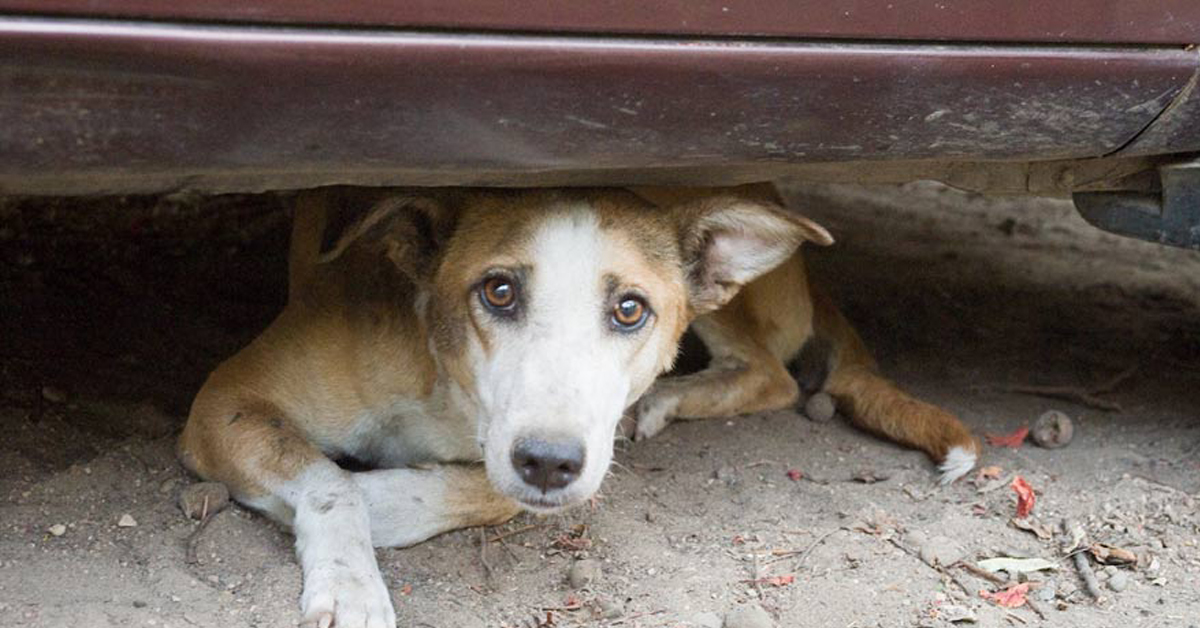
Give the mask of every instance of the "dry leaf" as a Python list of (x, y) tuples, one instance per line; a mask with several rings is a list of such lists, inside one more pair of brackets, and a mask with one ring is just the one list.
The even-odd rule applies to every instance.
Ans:
[(1010, 434), (1002, 436), (992, 435), (986, 435), (988, 444), (997, 447), (1019, 448), (1026, 438), (1029, 432), (1029, 427), (1021, 427)]
[(1117, 547), (1101, 543), (1093, 543), (1089, 548), (1090, 553), (1094, 556), (1097, 561), (1103, 564), (1118, 565), (1132, 564), (1137, 562), (1137, 557), (1133, 552)]
[(1033, 489), (1022, 477), (1018, 475), (1013, 480), (1010, 486), (1017, 494), (1018, 498), (1016, 518), (1022, 518), (1028, 516), (1034, 507), (1036, 499)]
[(795, 580), (795, 575), (783, 575), (763, 578), (755, 580), (742, 581), (751, 584), (763, 584), (778, 587), (786, 586), (792, 584)]
[(980, 480), (989, 480), (998, 478), (1003, 471), (1001, 467), (993, 465), (991, 466), (982, 467), (977, 474), (977, 478)]
[(1010, 524), (1019, 529), (1033, 533), (1040, 539), (1046, 541), (1052, 540), (1054, 535), (1051, 528), (1032, 518), (1023, 519), (1011, 518)]

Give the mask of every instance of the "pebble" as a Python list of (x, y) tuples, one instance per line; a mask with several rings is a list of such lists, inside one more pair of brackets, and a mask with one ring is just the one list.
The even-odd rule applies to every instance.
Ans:
[(179, 478), (168, 478), (160, 483), (158, 490), (160, 494), (168, 494), (174, 491), (174, 490), (179, 483)]
[(1032, 595), (1035, 600), (1042, 602), (1051, 602), (1055, 599), (1058, 588), (1056, 581), (1053, 578), (1045, 582), (1042, 586), (1034, 590)]
[(977, 623), (978, 619), (975, 613), (969, 608), (962, 605), (950, 604), (942, 607), (941, 616), (951, 623)]
[(1037, 419), (1031, 432), (1031, 438), (1038, 446), (1049, 449), (1057, 449), (1067, 445), (1073, 440), (1073, 422), (1066, 414), (1056, 410), (1048, 410)]
[(1115, 592), (1123, 592), (1129, 585), (1129, 577), (1127, 573), (1123, 572), (1118, 572), (1110, 577), (1107, 584), (1109, 588)]
[(737, 483), (737, 474), (734, 467), (727, 465), (723, 465), (716, 470), (715, 474), (715, 478), (727, 485), (731, 485)]
[(598, 606), (601, 616), (606, 619), (615, 619), (623, 616), (625, 612), (624, 605), (620, 600), (616, 600), (603, 598), (598, 601)]
[(47, 401), (58, 404), (66, 403), (67, 395), (62, 390), (52, 386), (43, 386), (41, 390), (42, 397)]
[(222, 510), (228, 505), (230, 497), (228, 490), (224, 484), (217, 482), (200, 482), (188, 486), (181, 493), (179, 499), (179, 505), (184, 514), (189, 518), (198, 520), (205, 516), (211, 516)]
[(692, 616), (690, 623), (700, 628), (722, 628), (723, 621), (718, 614), (711, 612), (702, 612)]
[(568, 575), (568, 581), (571, 587), (575, 589), (579, 589), (587, 587), (595, 583), (599, 582), (602, 574), (600, 563), (594, 560), (585, 559), (574, 562), (571, 566)]
[(67, 527), (62, 523), (52, 525), (48, 528), (48, 532), (52, 535), (56, 537), (60, 537), (64, 535), (67, 531)]
[(956, 541), (944, 536), (936, 536), (931, 538), (919, 548), (919, 554), (922, 560), (931, 566), (949, 566), (959, 561), (964, 557), (964, 553)]
[(809, 397), (806, 401), (804, 410), (807, 417), (816, 422), (828, 422), (834, 417), (836, 410), (835, 402), (829, 394), (822, 392), (817, 392)]
[(138, 523), (131, 514), (126, 513), (122, 515), (117, 523), (117, 527), (136, 527)]
[(774, 628), (774, 622), (762, 607), (756, 604), (746, 604), (738, 607), (729, 612), (726, 616), (724, 623), (724, 628)]

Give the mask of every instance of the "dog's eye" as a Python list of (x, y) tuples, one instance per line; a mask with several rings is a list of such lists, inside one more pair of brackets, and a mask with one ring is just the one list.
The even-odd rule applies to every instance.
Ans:
[(487, 279), (480, 288), (480, 297), (485, 306), (494, 311), (505, 313), (514, 309), (517, 302), (517, 289), (515, 283), (510, 279), (501, 275)]
[(615, 305), (612, 314), (612, 321), (615, 327), (622, 331), (633, 331), (641, 327), (648, 318), (648, 308), (642, 298), (631, 295), (623, 296)]

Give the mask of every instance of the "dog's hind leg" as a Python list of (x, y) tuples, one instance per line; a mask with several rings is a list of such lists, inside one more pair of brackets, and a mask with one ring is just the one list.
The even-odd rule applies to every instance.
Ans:
[(661, 378), (635, 406), (637, 422), (634, 437), (640, 439), (652, 437), (664, 428), (671, 419), (699, 419), (725, 417), (784, 408), (794, 405), (800, 395), (797, 383), (786, 368), (783, 358), (798, 351), (811, 329), (811, 306), (804, 292), (793, 288), (797, 282), (805, 281), (802, 261), (795, 255), (791, 260), (748, 285), (723, 308), (694, 321), (692, 328), (704, 343), (712, 357), (708, 368), (695, 374)]
[(822, 388), (836, 399), (838, 408), (856, 425), (866, 430), (904, 445), (924, 451), (940, 465), (941, 483), (946, 484), (963, 476), (973, 468), (979, 453), (979, 445), (966, 426), (955, 416), (941, 408), (913, 397), (881, 375), (858, 334), (828, 298), (818, 290), (814, 290), (816, 342), (828, 349), (828, 356), (823, 356), (827, 371)]

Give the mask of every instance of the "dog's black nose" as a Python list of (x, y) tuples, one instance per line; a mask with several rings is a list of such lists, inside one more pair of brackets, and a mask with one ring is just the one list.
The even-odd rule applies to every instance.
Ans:
[(584, 464), (585, 450), (581, 444), (571, 441), (549, 441), (533, 438), (526, 438), (517, 442), (512, 451), (511, 458), (513, 466), (523, 481), (545, 493), (551, 490), (564, 488), (577, 479)]

